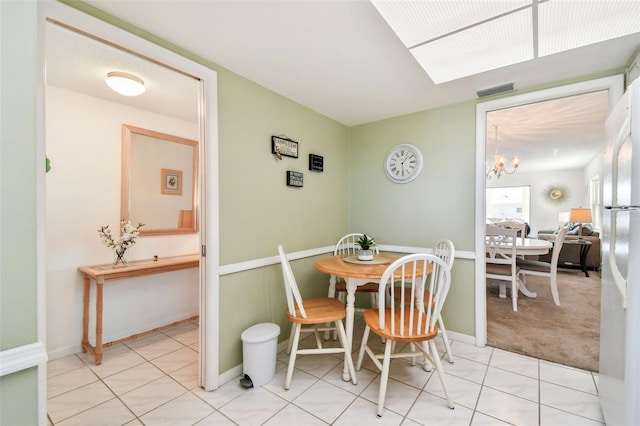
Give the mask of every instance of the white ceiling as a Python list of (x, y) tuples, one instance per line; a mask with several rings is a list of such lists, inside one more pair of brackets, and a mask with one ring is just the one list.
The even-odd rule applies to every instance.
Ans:
[[(465, 101), (477, 99), (475, 91), (511, 82), (519, 89), (587, 75), (625, 66), (640, 44), (640, 32), (627, 36), (436, 85), (428, 77), (368, 0), (232, 1), (202, 0), (180, 1), (133, 1), (87, 0), (91, 5), (168, 41), (309, 108), (346, 125), (351, 126)], [(553, 127), (554, 136), (567, 127), (566, 122), (574, 123), (571, 131), (584, 130), (602, 115), (601, 107), (595, 106), (592, 112), (585, 101), (580, 101), (577, 108), (565, 106), (562, 116), (566, 119), (563, 125)], [(542, 112), (538, 111), (536, 120), (501, 120), (499, 134), (501, 139), (510, 135), (520, 141), (526, 135), (542, 136)], [(88, 67), (75, 65), (92, 63), (88, 59), (68, 58), (62, 74), (71, 74), (77, 71), (89, 72)], [(161, 87), (150, 70), (128, 70), (141, 76), (147, 84), (147, 94)], [(577, 145), (588, 145), (587, 137), (574, 134), (570, 139), (584, 141)], [(63, 54), (81, 53), (79, 48), (69, 49), (67, 45)], [(114, 66), (105, 62), (97, 75), (106, 74), (105, 68)], [(515, 127), (508, 127), (517, 121), (521, 130), (517, 138)], [(521, 154), (523, 171), (528, 160), (526, 154)], [(489, 140), (493, 141), (493, 130), (489, 125)], [(547, 153), (552, 152), (556, 146), (548, 146)], [(560, 115), (547, 108), (554, 118)], [(538, 139), (536, 145), (543, 146), (543, 139)], [(550, 143), (558, 144), (555, 137)], [(146, 102), (140, 97), (137, 102)]]

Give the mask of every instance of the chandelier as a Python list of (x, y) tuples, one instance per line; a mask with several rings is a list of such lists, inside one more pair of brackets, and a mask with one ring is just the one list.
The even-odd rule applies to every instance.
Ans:
[(487, 179), (491, 179), (492, 175), (495, 175), (498, 180), (502, 174), (513, 174), (516, 170), (520, 163), (520, 159), (516, 156), (512, 158), (510, 165), (511, 169), (507, 169), (506, 162), (507, 161), (505, 156), (498, 154), (498, 126), (494, 126), (495, 130), (495, 149), (494, 160), (493, 165), (487, 163), (486, 176)]

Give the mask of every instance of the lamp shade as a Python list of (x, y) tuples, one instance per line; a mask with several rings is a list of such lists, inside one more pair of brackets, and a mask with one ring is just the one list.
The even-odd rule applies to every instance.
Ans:
[(558, 221), (561, 223), (565, 223), (570, 221), (570, 212), (560, 212), (558, 216)]
[(591, 223), (592, 221), (591, 209), (587, 208), (572, 208), (570, 214), (570, 221), (577, 223)]
[(116, 92), (122, 95), (129, 96), (137, 96), (145, 92), (145, 88), (143, 80), (134, 75), (122, 72), (108, 72), (106, 82), (109, 87)]

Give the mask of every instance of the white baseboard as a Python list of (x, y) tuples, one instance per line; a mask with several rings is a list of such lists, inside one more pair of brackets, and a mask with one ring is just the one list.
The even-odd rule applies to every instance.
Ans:
[(77, 343), (79, 344), (56, 349), (57, 350), (49, 351), (47, 353), (49, 360), (55, 360), (70, 355), (76, 354), (82, 352), (81, 343)]
[[(155, 321), (144, 325), (119, 331), (118, 332), (103, 336), (103, 342), (105, 343), (114, 341), (147, 331), (166, 326), (166, 325), (185, 320), (199, 315), (197, 310), (173, 316), (169, 318)], [(70, 355), (82, 352), (81, 342), (77, 342), (79, 343), (59, 348), (47, 352), (50, 360), (58, 359)], [(89, 338), (91, 342), (95, 342), (95, 330), (90, 330)]]
[(476, 340), (475, 336), (468, 335), (448, 330), (447, 331), (447, 336), (454, 341), (463, 343), (477, 346), (476, 344)]

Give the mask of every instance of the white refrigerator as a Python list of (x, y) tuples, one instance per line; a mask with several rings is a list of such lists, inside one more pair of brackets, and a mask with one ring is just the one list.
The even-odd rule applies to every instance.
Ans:
[(598, 387), (600, 402), (607, 425), (640, 425), (640, 81), (636, 80), (627, 90), (606, 121), (607, 143), (603, 173), (602, 291), (601, 308), (600, 356)]

